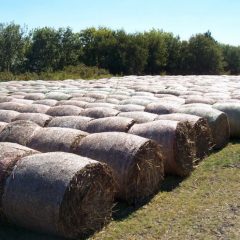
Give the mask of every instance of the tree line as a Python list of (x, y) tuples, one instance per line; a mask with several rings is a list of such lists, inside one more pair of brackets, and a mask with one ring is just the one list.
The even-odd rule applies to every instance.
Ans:
[(124, 75), (157, 74), (240, 74), (240, 46), (233, 46), (219, 43), (214, 39), (209, 31), (205, 33), (193, 35), (188, 41), (183, 41), (177, 36), (175, 36), (171, 33), (154, 29), (144, 32), (128, 33), (123, 30), (113, 30), (105, 27), (93, 28), (88, 28), (78, 32), (73, 32), (71, 28), (62, 28), (56, 29), (48, 27), (33, 29), (29, 31), (26, 26), (21, 26), (14, 23), (2, 23), (0, 26), (0, 72), (11, 72), (16, 74), (30, 72), (35, 73), (61, 71), (68, 66), (78, 66), (81, 64), (106, 69), (112, 74)]

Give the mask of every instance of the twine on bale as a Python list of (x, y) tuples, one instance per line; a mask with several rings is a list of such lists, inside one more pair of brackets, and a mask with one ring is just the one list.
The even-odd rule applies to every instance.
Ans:
[(3, 197), (3, 211), (9, 221), (13, 223), (30, 229), (53, 234), (69, 238), (78, 238), (92, 233), (101, 229), (104, 225), (110, 221), (115, 190), (115, 184), (110, 170), (106, 165), (90, 159), (67, 153), (59, 152), (54, 152), (50, 153), (38, 154), (26, 157), (20, 160), (7, 180)]

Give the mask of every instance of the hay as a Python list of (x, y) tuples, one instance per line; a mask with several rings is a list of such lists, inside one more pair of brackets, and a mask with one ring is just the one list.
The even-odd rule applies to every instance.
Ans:
[(11, 142), (20, 144), (24, 146), (28, 145), (27, 144), (31, 139), (36, 131), (37, 131), (41, 128), (35, 123), (30, 121), (20, 120), (18, 121), (17, 121), (7, 124), (0, 134), (0, 142)]
[(60, 92), (50, 92), (45, 95), (47, 97), (45, 98), (57, 100), (58, 101), (63, 100), (67, 100), (71, 98), (71, 95)]
[(210, 150), (212, 146), (212, 141), (213, 141), (212, 137), (211, 130), (207, 121), (205, 118), (200, 117), (188, 114), (178, 113), (173, 114), (159, 115), (157, 119), (160, 120), (171, 120), (185, 122), (187, 121), (192, 126), (191, 130), (193, 131), (191, 135), (194, 136), (193, 141), (195, 141), (196, 145), (196, 158), (197, 162), (202, 159), (206, 156), (209, 155)]
[(115, 189), (112, 174), (108, 167), (104, 164), (82, 157), (73, 154), (58, 152), (60, 153), (53, 153), (37, 154), (23, 158), (17, 165), (7, 181), (3, 197), (3, 210), (8, 220), (15, 224), (34, 230), (54, 234), (68, 238), (79, 238), (84, 235), (91, 233), (102, 228), (111, 218), (111, 213)]
[(179, 108), (179, 104), (171, 102), (167, 102), (163, 101), (164, 102), (159, 101), (161, 102), (154, 102), (149, 104), (145, 107), (145, 111), (148, 112), (161, 115), (162, 114), (167, 114), (175, 112)]
[(85, 108), (85, 106), (89, 103), (84, 101), (70, 100), (61, 100), (63, 101), (59, 101), (56, 105), (56, 106), (65, 105), (71, 105), (76, 106), (81, 108)]
[(3, 110), (11, 110), (19, 112), (21, 112), (24, 108), (24, 107), (28, 106), (26, 104), (13, 102), (3, 102), (5, 103), (0, 103), (0, 109)]
[(13, 121), (24, 120), (28, 120), (33, 122), (37, 124), (42, 127), (48, 126), (47, 125), (50, 121), (52, 118), (49, 116), (45, 114), (39, 113), (20, 113), (22, 114), (18, 114), (16, 118), (15, 116), (15, 118), (11, 120)]
[(37, 104), (46, 105), (51, 107), (56, 105), (58, 102), (57, 100), (51, 99), (44, 99), (42, 100), (33, 101), (35, 102), (32, 104)]
[(112, 168), (117, 185), (117, 199), (123, 200), (129, 203), (134, 203), (139, 202), (159, 190), (160, 183), (163, 179), (163, 169), (162, 158), (159, 146), (154, 142), (144, 138), (125, 133), (117, 132), (108, 132), (106, 133), (97, 133), (89, 135), (82, 140), (76, 150), (78, 154), (95, 159), (108, 164)]
[(93, 120), (88, 123), (86, 131), (90, 133), (107, 132), (127, 132), (134, 123), (135, 123), (133, 119), (124, 117), (120, 117), (116, 116), (117, 117), (110, 117), (97, 119)]
[(200, 105), (198, 106), (195, 105), (193, 106), (184, 107), (179, 109), (178, 108), (178, 112), (199, 116), (204, 118), (207, 119), (209, 125), (211, 129), (213, 140), (213, 148), (216, 149), (220, 149), (224, 147), (228, 144), (230, 135), (230, 132), (228, 119), (226, 114), (220, 111), (204, 105)]
[(87, 136), (87, 133), (82, 131), (73, 129), (65, 128), (51, 127), (47, 127), (49, 128), (42, 128), (37, 131), (28, 143), (27, 146), (33, 149), (35, 149), (42, 152), (52, 152), (57, 151), (70, 152), (74, 151), (75, 148), (84, 137)]
[(45, 114), (48, 110), (51, 107), (41, 104), (30, 104), (32, 105), (27, 105), (20, 109), (19, 108), (19, 112), (24, 113), (40, 113)]
[(8, 123), (12, 121), (12, 119), (16, 118), (19, 114), (19, 112), (10, 110), (0, 110), (0, 121), (6, 122)]
[(92, 108), (87, 108), (80, 113), (80, 115), (89, 117), (94, 118), (102, 118), (115, 116), (119, 114), (119, 111), (115, 110), (115, 109), (104, 107), (94, 107)]
[(134, 104), (128, 104), (124, 105), (120, 105), (116, 106), (116, 109), (122, 112), (127, 112), (140, 111), (144, 111), (145, 107), (143, 106), (138, 105)]
[(119, 114), (118, 115), (118, 116), (131, 118), (137, 123), (143, 123), (147, 122), (154, 121), (159, 115), (151, 113), (145, 112), (135, 111), (137, 112), (123, 112)]
[(2, 215), (4, 215), (2, 211), (2, 198), (4, 190), (5, 183), (7, 179), (7, 178), (11, 173), (15, 165), (20, 158), (30, 155), (38, 153), (38, 152), (29, 148), (20, 145), (15, 143), (3, 142), (1, 142), (0, 145), (0, 219), (3, 220), (4, 216)]
[(24, 99), (33, 100), (40, 100), (45, 99), (45, 94), (41, 93), (30, 93), (26, 95), (25, 94)]
[(120, 103), (118, 104), (122, 105), (126, 105), (131, 104), (143, 106), (145, 107), (147, 105), (152, 102), (152, 100), (142, 99), (134, 98), (130, 98), (125, 100), (120, 101)]
[(223, 112), (227, 115), (229, 121), (230, 131), (230, 135), (232, 138), (236, 138), (240, 137), (240, 103), (236, 102), (226, 102), (224, 103), (217, 103), (213, 105), (213, 109), (214, 108)]
[(87, 130), (87, 126), (88, 124), (92, 119), (92, 118), (81, 116), (64, 116), (62, 117), (55, 117), (49, 122), (48, 127), (54, 127), (69, 128), (76, 129), (80, 130), (85, 131)]
[(194, 162), (195, 146), (191, 139), (194, 139), (190, 130), (191, 126), (186, 122), (182, 122), (167, 120), (159, 120), (157, 121), (140, 124), (136, 124), (130, 129), (129, 133), (133, 134), (154, 140), (161, 145), (164, 159), (164, 169), (167, 174), (172, 174), (182, 176), (188, 176), (193, 169)]
[(52, 107), (48, 110), (46, 114), (50, 115), (51, 116), (77, 116), (81, 113), (83, 109), (79, 107), (71, 105), (63, 105), (59, 106), (56, 106)]

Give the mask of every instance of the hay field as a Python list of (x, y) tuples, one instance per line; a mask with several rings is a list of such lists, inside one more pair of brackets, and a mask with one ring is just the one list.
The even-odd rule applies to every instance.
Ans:
[(240, 77), (236, 76), (126, 76), (87, 81), (81, 80), (49, 81), (16, 81), (0, 83), (0, 216), (2, 224), (0, 231), (0, 239), (56, 239), (60, 238), (129, 239), (239, 239), (240, 201), (240, 180), (239, 159), (240, 147), (238, 143), (240, 136)]

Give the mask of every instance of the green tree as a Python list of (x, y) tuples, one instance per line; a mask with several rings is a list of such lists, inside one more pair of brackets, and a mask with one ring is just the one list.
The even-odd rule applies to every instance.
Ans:
[(46, 27), (42, 28), (36, 29), (32, 32), (32, 40), (31, 38), (32, 43), (28, 53), (28, 66), (29, 70), (37, 72), (46, 71), (51, 71), (55, 70), (59, 68), (59, 64), (61, 57), (61, 43), (60, 45), (61, 34), (56, 30), (52, 28)]
[(219, 74), (223, 72), (224, 66), (222, 51), (218, 43), (212, 38), (210, 33), (208, 32), (205, 34), (198, 34), (190, 38), (188, 46), (189, 56), (188, 54), (189, 58), (188, 61), (190, 65), (189, 66), (190, 69), (192, 74)]
[(21, 28), (21, 26), (13, 23), (9, 23), (11, 24), (0, 24), (0, 71), (9, 71), (7, 72), (14, 71), (12, 72), (17, 71), (24, 62), (25, 60), (25, 49), (27, 40), (26, 29), (25, 27)]
[(225, 67), (225, 71), (231, 74), (240, 74), (240, 47), (238, 47), (227, 45), (221, 45), (221, 46), (223, 53), (224, 59), (226, 63)]
[(147, 63), (145, 70), (146, 74), (159, 74), (164, 71), (167, 64), (168, 52), (167, 45), (165, 39), (164, 34), (162, 31), (156, 30), (152, 30), (144, 33), (144, 36), (146, 40), (148, 52), (148, 56)]

